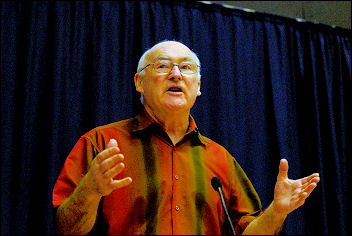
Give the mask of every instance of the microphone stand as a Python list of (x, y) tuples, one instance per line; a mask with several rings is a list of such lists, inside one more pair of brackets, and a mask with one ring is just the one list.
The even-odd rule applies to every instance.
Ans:
[(214, 190), (218, 191), (219, 194), (221, 199), (222, 206), (225, 212), (227, 219), (232, 231), (233, 235), (236, 235), (232, 222), (227, 210), (223, 196), (221, 188), (222, 188), (222, 184), (220, 179), (217, 177), (213, 177), (211, 182), (214, 189)]

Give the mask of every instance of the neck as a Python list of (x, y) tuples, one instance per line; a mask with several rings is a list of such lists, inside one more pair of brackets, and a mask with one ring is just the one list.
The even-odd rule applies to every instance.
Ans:
[(147, 106), (145, 106), (145, 108), (148, 113), (163, 129), (168, 135), (174, 144), (178, 142), (183, 138), (187, 131), (189, 126), (189, 119), (190, 111), (166, 111), (168, 112), (162, 111), (156, 111)]

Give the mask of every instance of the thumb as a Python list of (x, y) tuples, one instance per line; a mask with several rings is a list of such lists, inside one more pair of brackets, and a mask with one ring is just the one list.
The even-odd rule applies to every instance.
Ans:
[(114, 139), (110, 139), (109, 143), (108, 144), (108, 148), (115, 147), (117, 147), (117, 141)]
[(280, 161), (279, 170), (278, 179), (285, 179), (289, 177), (287, 175), (288, 171), (288, 161), (285, 159), (281, 159)]

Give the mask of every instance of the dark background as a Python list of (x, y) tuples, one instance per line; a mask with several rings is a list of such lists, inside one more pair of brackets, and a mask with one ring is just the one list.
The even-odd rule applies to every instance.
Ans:
[(66, 157), (80, 136), (94, 127), (135, 116), (140, 96), (135, 90), (133, 80), (139, 58), (146, 49), (165, 39), (181, 41), (195, 51), (201, 60), (202, 69), (201, 89), (202, 93), (191, 112), (202, 134), (223, 145), (239, 162), (251, 180), (261, 198), (264, 209), (271, 203), (280, 159), (285, 157), (289, 162), (289, 178), (297, 179), (318, 171), (322, 180), (303, 206), (289, 215), (283, 228), (282, 234), (351, 234), (351, 222), (347, 222), (347, 213), (351, 211), (351, 157), (352, 136), (351, 30), (306, 22), (302, 23), (292, 19), (265, 14), (247, 12), (194, 2), (127, 1), (109, 2), (17, 2), (1, 1), (1, 39), (1, 124), (0, 144), (1, 152), (1, 234), (54, 234), (53, 208), (51, 204), (52, 190)]

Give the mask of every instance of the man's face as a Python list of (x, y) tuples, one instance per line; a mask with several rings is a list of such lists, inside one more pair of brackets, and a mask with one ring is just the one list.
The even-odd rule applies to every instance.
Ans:
[[(181, 74), (178, 66), (174, 66), (169, 73), (159, 73), (154, 70), (152, 65), (151, 65), (144, 69), (144, 77), (137, 73), (135, 79), (136, 91), (143, 93), (143, 101), (144, 105), (156, 111), (168, 109), (175, 111), (180, 110), (184, 110), (185, 112), (189, 112), (195, 101), (197, 96), (199, 96), (200, 82), (197, 77), (199, 73), (189, 74)], [(179, 65), (182, 62), (187, 62), (191, 61), (195, 62), (195, 56), (185, 45), (175, 42), (166, 42), (159, 45), (147, 56), (146, 64), (153, 63), (158, 60), (168, 60)]]

